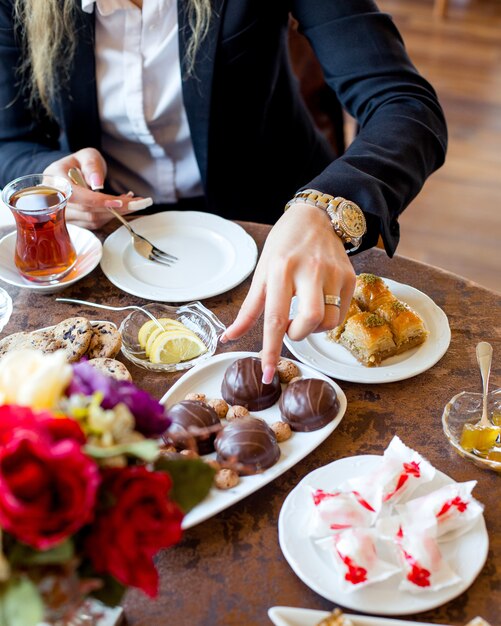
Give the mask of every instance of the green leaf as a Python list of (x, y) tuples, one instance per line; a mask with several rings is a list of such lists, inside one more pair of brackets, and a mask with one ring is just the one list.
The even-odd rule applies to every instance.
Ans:
[(186, 514), (207, 496), (212, 486), (215, 472), (213, 468), (203, 461), (199, 459), (167, 459), (163, 458), (158, 460), (155, 465), (155, 469), (168, 472), (173, 480), (173, 485), (170, 495), (171, 499), (175, 501)]
[(41, 597), (35, 585), (28, 578), (17, 578), (9, 581), (6, 585), (0, 586), (0, 626), (35, 626), (43, 620), (44, 609)]
[(159, 446), (156, 441), (149, 439), (145, 439), (137, 442), (122, 444), (104, 448), (87, 444), (85, 448), (86, 453), (97, 459), (101, 459), (108, 458), (124, 454), (137, 457), (146, 462), (152, 462), (158, 457), (159, 451)]
[(72, 540), (68, 539), (52, 548), (47, 550), (36, 550), (23, 544), (16, 544), (13, 548), (10, 555), (10, 560), (12, 565), (51, 565), (65, 563), (71, 560), (74, 555), (74, 548)]

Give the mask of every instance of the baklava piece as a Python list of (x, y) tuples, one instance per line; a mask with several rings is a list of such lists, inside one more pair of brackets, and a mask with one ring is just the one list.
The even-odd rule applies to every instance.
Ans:
[(352, 299), (347, 313), (345, 318), (341, 324), (332, 329), (327, 331), (327, 335), (330, 340), (337, 342), (339, 338), (344, 330), (347, 320), (354, 315), (361, 312), (361, 309), (355, 299)]
[(396, 354), (397, 347), (394, 341), (392, 333), (389, 326), (383, 318), (378, 315), (366, 311), (354, 315), (347, 320), (343, 331), (339, 339), (339, 343), (349, 350), (359, 362), (368, 367), (379, 365), (383, 359)]
[(363, 311), (374, 312), (385, 299), (392, 297), (391, 291), (386, 284), (383, 279), (373, 274), (365, 273), (357, 275), (354, 295), (354, 299)]
[(424, 325), (423, 321), (416, 312), (412, 310), (409, 306), (393, 296), (388, 299), (375, 310), (375, 313), (386, 321), (390, 327), (396, 346), (396, 354), (399, 354), (421, 344), (426, 340), (428, 333)]

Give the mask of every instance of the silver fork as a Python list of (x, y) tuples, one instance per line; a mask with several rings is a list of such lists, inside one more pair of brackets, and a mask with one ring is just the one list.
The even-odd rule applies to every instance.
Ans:
[[(180, 260), (175, 256), (170, 254), (160, 249), (143, 236), (136, 232), (120, 213), (109, 207), (104, 207), (109, 211), (124, 225), (129, 232), (133, 240), (134, 249), (142, 256), (147, 259), (164, 265), (171, 266), (174, 262)], [(70, 168), (68, 171), (69, 178), (76, 184), (85, 188), (89, 188), (79, 168)]]
[(134, 249), (142, 256), (147, 259), (164, 265), (171, 266), (178, 258), (170, 254), (163, 251), (153, 244), (148, 239), (137, 233), (123, 217), (123, 216), (113, 209), (109, 207), (105, 207), (126, 227), (132, 237)]
[(83, 300), (60, 297), (55, 299), (57, 301), (78, 304), (80, 304), (102, 309), (119, 311), (128, 310), (138, 310), (142, 312), (152, 320), (160, 329), (165, 330), (165, 329), (157, 318), (147, 310), (142, 307), (137, 305), (117, 306), (106, 305), (98, 303)]

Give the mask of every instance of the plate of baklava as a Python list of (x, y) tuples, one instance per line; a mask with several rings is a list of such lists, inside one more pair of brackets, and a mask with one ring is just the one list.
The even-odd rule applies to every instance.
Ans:
[[(355, 291), (346, 317), (340, 325), (328, 332), (311, 334), (302, 341), (293, 341), (286, 336), (284, 340), (285, 345), (298, 360), (336, 379), (353, 382), (368, 383), (380, 383), (393, 382), (413, 377), (427, 370), (438, 362), (446, 352), (450, 343), (451, 334), (447, 316), (426, 294), (408, 285), (367, 273), (357, 275)], [(297, 304), (294, 300), (291, 309), (291, 318), (295, 315)]]

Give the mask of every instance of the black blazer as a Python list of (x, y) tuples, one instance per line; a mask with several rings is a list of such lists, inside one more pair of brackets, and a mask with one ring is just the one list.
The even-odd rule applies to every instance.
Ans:
[[(197, 55), (196, 74), (183, 82), (183, 95), (209, 210), (228, 218), (273, 223), (280, 216), (287, 200), (300, 188), (310, 187), (356, 201), (380, 228), (388, 253), (392, 254), (398, 241), (398, 216), (420, 190), (427, 176), (443, 163), (446, 145), (446, 125), (433, 88), (420, 76), (406, 54), (402, 40), (389, 15), (381, 13), (372, 0), (213, 0), (214, 12), (209, 33)], [(0, 0), (0, 185), (24, 174), (43, 171), (52, 161), (87, 146), (100, 147), (100, 127), (97, 104), (94, 53), (94, 16), (77, 11), (78, 42), (71, 76), (53, 104), (55, 120), (33, 115), (27, 108), (15, 72), (22, 53), (12, 25), (12, 0)], [(302, 100), (288, 61), (287, 42), (289, 12), (298, 20), (300, 30), (310, 41), (323, 68), (326, 81), (350, 114), (358, 120), (360, 131), (345, 153), (339, 159), (314, 127)], [(182, 0), (178, 2), (181, 59), (189, 32)], [(363, 247), (374, 244), (378, 234), (375, 228)]]

